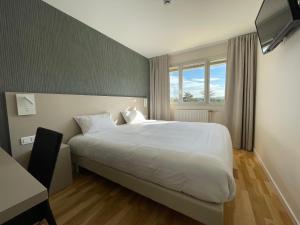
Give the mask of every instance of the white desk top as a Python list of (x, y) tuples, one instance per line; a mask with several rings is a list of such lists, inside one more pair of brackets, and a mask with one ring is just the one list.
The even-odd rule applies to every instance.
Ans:
[(5, 222), (36, 205), (44, 201), (48, 198), (47, 189), (40, 183), (28, 172), (17, 162), (2, 149), (0, 147), (0, 224)]

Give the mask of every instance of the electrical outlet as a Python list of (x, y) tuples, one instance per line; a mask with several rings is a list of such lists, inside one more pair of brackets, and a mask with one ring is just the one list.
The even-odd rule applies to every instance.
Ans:
[(35, 135), (31, 136), (23, 137), (20, 139), (21, 145), (25, 145), (34, 143), (35, 137)]

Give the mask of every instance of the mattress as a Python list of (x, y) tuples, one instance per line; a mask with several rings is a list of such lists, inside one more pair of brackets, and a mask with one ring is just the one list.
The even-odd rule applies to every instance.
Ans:
[(222, 203), (232, 200), (235, 194), (235, 184), (233, 174), (233, 164), (231, 139), (227, 128), (219, 124), (208, 123), (153, 121), (146, 121), (139, 124), (123, 125), (103, 131), (86, 135), (78, 135), (70, 139), (69, 143), (73, 154), (93, 160), (107, 166), (124, 172), (139, 178), (162, 186), (169, 189), (184, 193), (200, 200), (216, 203)]

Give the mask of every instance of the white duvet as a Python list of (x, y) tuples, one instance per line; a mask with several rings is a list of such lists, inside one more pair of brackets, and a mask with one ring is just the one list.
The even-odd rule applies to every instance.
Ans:
[(208, 123), (151, 121), (147, 121), (140, 124), (124, 125), (101, 132), (87, 135), (78, 135), (72, 138), (69, 142), (73, 153), (99, 162), (107, 166), (120, 170), (137, 177), (176, 191), (181, 192), (194, 197), (198, 199), (210, 202), (221, 203), (231, 200), (234, 196), (235, 192), (235, 184), (233, 176), (232, 147), (230, 136), (228, 131), (223, 125)]

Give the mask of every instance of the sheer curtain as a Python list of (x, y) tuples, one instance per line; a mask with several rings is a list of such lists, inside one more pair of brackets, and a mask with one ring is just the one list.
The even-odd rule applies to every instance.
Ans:
[(150, 119), (165, 120), (170, 120), (170, 96), (169, 77), (169, 73), (168, 56), (166, 55), (155, 57), (150, 59)]
[(252, 151), (253, 150), (254, 134), (254, 124), (256, 83), (257, 61), (257, 34), (254, 33), (249, 34), (230, 39), (228, 43), (227, 64), (227, 75), (226, 94), (225, 117), (225, 122), (231, 134), (233, 145), (234, 148)]

